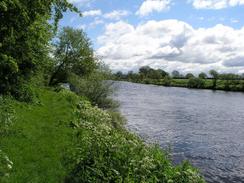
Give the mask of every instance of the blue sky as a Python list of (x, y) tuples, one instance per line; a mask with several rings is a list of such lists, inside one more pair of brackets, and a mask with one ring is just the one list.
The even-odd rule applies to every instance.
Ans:
[[(221, 72), (229, 72), (244, 73), (244, 45), (240, 43), (240, 39), (244, 39), (244, 0), (122, 0), (68, 0), (75, 4), (83, 13), (84, 17), (79, 17), (75, 14), (70, 12), (66, 13), (60, 24), (63, 26), (71, 26), (75, 28), (81, 28), (85, 30), (92, 42), (97, 53), (106, 64), (110, 65), (111, 69), (124, 71), (133, 70), (137, 70), (140, 66), (147, 65), (156, 68), (161, 68), (170, 71), (177, 69), (183, 72), (195, 72), (206, 71), (210, 69), (215, 69)], [(180, 46), (172, 43), (177, 37), (177, 42), (181, 41)]]

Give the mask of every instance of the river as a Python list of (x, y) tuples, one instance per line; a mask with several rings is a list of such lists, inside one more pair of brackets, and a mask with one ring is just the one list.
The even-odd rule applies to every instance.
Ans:
[(165, 149), (170, 149), (174, 163), (176, 164), (186, 159), (190, 161), (195, 166), (199, 168), (208, 183), (235, 183), (244, 182), (244, 93), (192, 89), (147, 85), (124, 82), (115, 82), (118, 89), (114, 97), (121, 104), (120, 109), (122, 113), (128, 120), (127, 128), (139, 135), (147, 142), (155, 142)]

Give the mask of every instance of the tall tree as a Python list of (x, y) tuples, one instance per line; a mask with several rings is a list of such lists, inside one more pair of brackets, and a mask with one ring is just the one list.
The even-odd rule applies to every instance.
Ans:
[(188, 79), (193, 78), (194, 78), (194, 75), (191, 73), (187, 73), (185, 77)]
[(209, 73), (212, 77), (213, 79), (213, 87), (212, 85), (213, 89), (216, 89), (217, 81), (219, 76), (218, 72), (214, 70), (210, 70)]
[[(28, 80), (32, 74), (36, 71), (38, 67), (44, 64), (47, 56), (49, 41), (52, 34), (52, 30), (56, 29), (58, 21), (62, 17), (62, 13), (68, 9), (78, 12), (76, 8), (66, 0), (15, 0), (1, 0), (0, 5), (0, 23), (1, 21), (0, 31), (0, 94), (12, 93), (14, 96), (22, 82)], [(53, 20), (53, 24), (49, 23), (51, 18)]]
[(180, 75), (179, 71), (175, 70), (173, 72), (172, 70), (172, 74), (171, 72), (173, 78), (179, 78), (180, 76)]
[(56, 64), (54, 71), (51, 77), (49, 84), (54, 85), (59, 83), (66, 82), (70, 73), (75, 74), (79, 76), (84, 76), (89, 75), (92, 71), (96, 69), (97, 65), (93, 50), (91, 46), (91, 42), (84, 32), (78, 29), (74, 29), (70, 27), (64, 27), (58, 35), (57, 41), (54, 45), (55, 49), (54, 53)]
[(201, 79), (206, 79), (207, 77), (206, 73), (202, 72), (197, 76)]

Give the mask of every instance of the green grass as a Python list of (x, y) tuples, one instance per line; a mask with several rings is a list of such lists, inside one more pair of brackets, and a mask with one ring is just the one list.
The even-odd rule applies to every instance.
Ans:
[[(217, 90), (232, 91), (244, 91), (244, 80), (217, 80), (216, 87), (215, 89)], [(170, 80), (170, 84), (165, 84), (164, 79), (159, 79), (161, 80), (155, 79), (145, 79), (143, 80), (137, 80), (134, 82), (139, 83), (148, 84), (159, 85), (175, 87), (183, 87), (187, 88), (188, 86), (189, 79), (172, 79)], [(204, 79), (203, 82), (204, 82), (204, 86), (197, 89), (213, 89), (213, 80), (211, 79)], [(129, 81), (133, 82), (135, 81), (131, 80)]]
[[(47, 89), (35, 89), (39, 96), (40, 103), (32, 104), (21, 103), (13, 100), (8, 100), (8, 103), (14, 106), (15, 113), (15, 117), (12, 125), (7, 133), (1, 135), (0, 148), (9, 158), (13, 163), (13, 167), (9, 175), (4, 179), (8, 183), (57, 183), (61, 182), (70, 183), (78, 183), (82, 182), (91, 183), (99, 182), (138, 183), (144, 182), (151, 183), (159, 182), (190, 183), (203, 183), (204, 181), (196, 169), (187, 163), (183, 163), (177, 166), (173, 166), (168, 155), (157, 146), (145, 144), (142, 140), (135, 135), (130, 133), (123, 128), (123, 119), (118, 113), (106, 111), (92, 106), (89, 102), (66, 90), (62, 90), (58, 93)], [(0, 156), (0, 182), (1, 178), (2, 165)]]
[(38, 105), (30, 105), (13, 101), (16, 113), (15, 120), (8, 135), (2, 138), (1, 136), (0, 147), (9, 157), (14, 164), (12, 172), (8, 182), (26, 183), (27, 182), (61, 182), (66, 174), (64, 168), (61, 163), (63, 151), (71, 146), (71, 139), (72, 129), (68, 127), (69, 122), (73, 119), (73, 104), (66, 98), (61, 95), (51, 91), (45, 90), (38, 91), (41, 103)]

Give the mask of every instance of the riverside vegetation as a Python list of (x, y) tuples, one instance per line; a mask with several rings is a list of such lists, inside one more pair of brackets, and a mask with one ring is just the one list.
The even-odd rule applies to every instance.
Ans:
[(114, 74), (114, 79), (117, 80), (128, 81), (137, 83), (150, 84), (166, 86), (191, 88), (202, 89), (224, 90), (225, 91), (244, 91), (244, 74), (240, 75), (229, 73), (223, 73), (221, 74), (214, 70), (209, 70), (209, 76), (205, 73), (200, 73), (196, 78), (192, 73), (188, 73), (185, 75), (181, 74), (176, 70), (171, 73), (171, 75), (163, 70), (150, 68), (149, 66), (144, 66), (140, 68), (138, 74), (131, 71), (126, 74), (121, 73), (123, 72), (118, 72)]
[(198, 183), (205, 182), (200, 173), (187, 162), (174, 166), (171, 161), (169, 152), (164, 151), (155, 145), (145, 144), (141, 139), (127, 131), (124, 127), (125, 120), (116, 109), (117, 105), (109, 96), (113, 90), (111, 82), (104, 81), (111, 78), (111, 74), (108, 68), (95, 57), (89, 40), (83, 31), (67, 27), (58, 30), (58, 20), (62, 18), (62, 13), (68, 10), (79, 12), (73, 5), (64, 0), (35, 1), (3, 0), (0, 3), (0, 20), (1, 24), (0, 33), (0, 139), (0, 182), (10, 183), (15, 182), (21, 183), (30, 182), (41, 183), (46, 182), (54, 183), (58, 182), (73, 183), (84, 182), (88, 183), (101, 182), (161, 182)]

